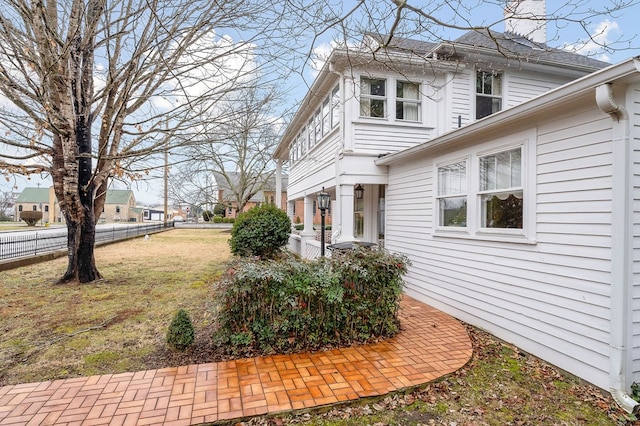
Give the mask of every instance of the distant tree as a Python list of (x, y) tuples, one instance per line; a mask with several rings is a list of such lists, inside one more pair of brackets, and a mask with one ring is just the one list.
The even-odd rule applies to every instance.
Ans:
[[(237, 211), (242, 211), (248, 201), (272, 179), (274, 174), (274, 165), (271, 159), (271, 155), (280, 138), (278, 131), (283, 119), (274, 113), (281, 98), (275, 87), (251, 87), (233, 94), (234, 100), (229, 103), (232, 118), (223, 123), (210, 123), (203, 131), (199, 142), (185, 148), (181, 154), (186, 158), (172, 179), (172, 195), (174, 199), (186, 193), (198, 200), (205, 198), (207, 203), (211, 203), (211, 199), (215, 198), (218, 203), (236, 203)], [(215, 181), (219, 189), (223, 188), (223, 199), (217, 199), (218, 193), (211, 190)]]

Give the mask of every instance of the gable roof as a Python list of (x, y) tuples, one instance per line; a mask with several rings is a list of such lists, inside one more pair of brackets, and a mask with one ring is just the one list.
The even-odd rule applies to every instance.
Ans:
[(27, 187), (19, 194), (16, 200), (16, 203), (49, 203), (49, 188), (41, 188)]
[(132, 190), (122, 190), (112, 189), (107, 191), (106, 199), (104, 204), (128, 204), (130, 197), (133, 197), (133, 193)]

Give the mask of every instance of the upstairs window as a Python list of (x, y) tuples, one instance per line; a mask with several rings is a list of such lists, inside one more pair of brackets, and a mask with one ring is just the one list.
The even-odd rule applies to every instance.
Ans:
[(385, 118), (386, 114), (386, 80), (382, 79), (372, 79), (363, 77), (361, 80), (360, 107), (360, 114), (362, 117)]
[(467, 227), (467, 161), (462, 161), (437, 168), (438, 177), (438, 191), (437, 195), (438, 213), (438, 225), (442, 227)]
[(480, 182), (481, 228), (510, 228), (523, 229), (523, 203), (522, 168), (522, 147), (486, 156), (480, 158)]
[(340, 105), (339, 86), (336, 86), (333, 90), (331, 94), (330, 106), (331, 108), (331, 128), (335, 127), (339, 124), (340, 120)]
[(484, 71), (478, 71), (476, 75), (476, 119), (480, 119), (490, 115), (499, 111), (502, 109), (502, 74)]
[(420, 88), (419, 84), (402, 81), (397, 81), (396, 86), (396, 119), (410, 121), (420, 121), (420, 109), (421, 105), (420, 98)]

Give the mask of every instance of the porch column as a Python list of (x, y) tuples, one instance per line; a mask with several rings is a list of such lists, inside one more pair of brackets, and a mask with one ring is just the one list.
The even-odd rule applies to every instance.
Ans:
[(295, 225), (294, 208), (295, 204), (295, 200), (288, 200), (286, 205), (286, 209), (287, 215), (291, 220), (293, 225), (294, 223)]
[(301, 254), (302, 258), (307, 258), (307, 242), (311, 240), (315, 240), (316, 233), (313, 229), (313, 202), (315, 198), (308, 195), (304, 197), (304, 209), (303, 216), (304, 230), (300, 233), (301, 241)]
[(339, 209), (335, 214), (333, 220), (338, 217), (340, 228), (340, 234), (337, 239), (337, 242), (350, 241), (355, 241), (354, 232), (354, 184), (344, 184), (340, 185), (339, 198)]
[(275, 191), (274, 204), (280, 209), (282, 209), (282, 160), (276, 160), (275, 181)]

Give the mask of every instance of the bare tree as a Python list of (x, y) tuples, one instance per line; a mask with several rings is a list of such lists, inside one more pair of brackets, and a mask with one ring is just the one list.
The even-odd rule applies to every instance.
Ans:
[[(94, 260), (95, 224), (102, 210), (109, 181), (113, 177), (142, 178), (155, 154), (179, 145), (190, 144), (196, 137), (192, 133), (201, 131), (200, 116), (221, 123), (228, 119), (223, 99), (242, 87), (255, 76), (268, 52), (254, 52), (261, 44), (274, 49), (270, 26), (279, 24), (268, 1), (201, 1), (184, 0), (165, 2), (134, 0), (80, 0), (50, 1), (4, 0), (0, 2), (0, 93), (3, 106), (0, 110), (0, 170), (7, 174), (47, 173), (52, 177), (54, 190), (67, 224), (68, 236), (68, 267), (60, 282), (74, 280), (87, 283), (101, 277)], [(217, 31), (235, 32), (238, 41)], [(179, 132), (181, 138), (171, 137)]]
[(276, 112), (280, 96), (275, 87), (251, 87), (232, 95), (229, 104), (231, 118), (223, 123), (208, 122), (202, 133), (203, 140), (186, 148), (183, 152), (186, 160), (172, 179), (171, 190), (173, 201), (183, 198), (187, 195), (210, 204), (212, 196), (218, 197), (207, 189), (214, 181), (224, 189), (224, 199), (214, 201), (225, 203), (236, 203), (236, 207), (240, 212), (250, 199), (274, 177), (274, 166), (271, 160), (271, 154), (279, 140), (278, 130), (282, 127), (283, 119)]

